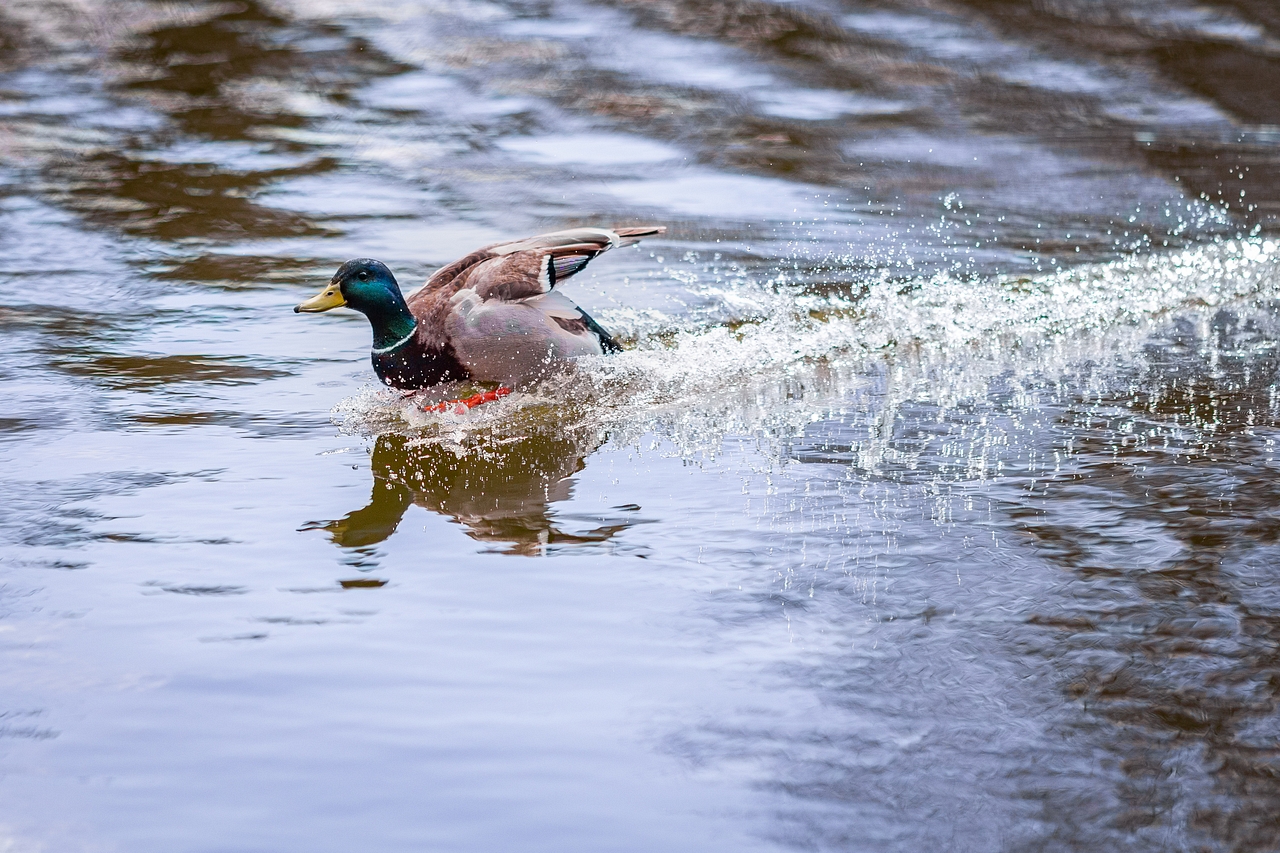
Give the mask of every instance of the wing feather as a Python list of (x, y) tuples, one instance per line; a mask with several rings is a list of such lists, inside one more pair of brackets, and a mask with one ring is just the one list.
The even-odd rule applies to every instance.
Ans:
[(483, 247), (444, 267), (431, 276), (426, 285), (407, 299), (412, 310), (425, 309), (432, 300), (431, 294), (440, 290), (452, 294), (463, 288), (474, 288), (482, 298), (509, 301), (524, 299), (548, 292), (558, 284), (581, 271), (598, 255), (612, 248), (634, 244), (642, 237), (665, 233), (664, 226), (639, 226), (613, 229), (594, 227), (573, 228)]
[(590, 261), (594, 258), (596, 254), (575, 254), (548, 256), (552, 259), (550, 264), (552, 286), (570, 277), (585, 268)]

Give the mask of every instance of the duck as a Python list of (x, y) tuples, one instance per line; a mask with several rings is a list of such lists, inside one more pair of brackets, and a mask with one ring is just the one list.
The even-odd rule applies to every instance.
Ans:
[(392, 271), (382, 261), (360, 257), (343, 263), (322, 291), (294, 308), (295, 313), (321, 313), (345, 306), (365, 314), (372, 328), (371, 362), (381, 382), (406, 393), (455, 382), (497, 383), (500, 388), (476, 396), (481, 403), (543, 377), (581, 357), (604, 355), (622, 350), (615, 337), (556, 287), (582, 270), (600, 254), (665, 232), (665, 226), (579, 227), (481, 247), (431, 274), (424, 286), (405, 298)]

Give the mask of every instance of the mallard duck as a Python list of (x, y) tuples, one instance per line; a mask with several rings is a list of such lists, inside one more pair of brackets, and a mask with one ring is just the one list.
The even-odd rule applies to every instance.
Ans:
[(372, 325), (372, 364), (381, 381), (396, 389), (415, 390), (464, 379), (501, 384), (498, 393), (546, 374), (549, 369), (579, 357), (619, 351), (619, 345), (602, 326), (555, 287), (584, 268), (595, 257), (611, 248), (633, 244), (643, 237), (664, 233), (664, 226), (620, 228), (577, 228), (486, 246), (440, 269), (406, 301), (392, 272), (382, 262), (364, 257), (345, 262), (322, 292), (295, 307), (295, 313), (318, 313), (345, 306), (364, 313)]

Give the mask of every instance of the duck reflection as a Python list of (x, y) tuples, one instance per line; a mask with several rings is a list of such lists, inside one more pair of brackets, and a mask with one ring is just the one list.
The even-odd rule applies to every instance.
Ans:
[(602, 524), (582, 532), (570, 532), (560, 528), (552, 519), (551, 504), (571, 498), (574, 474), (583, 469), (586, 457), (598, 447), (601, 439), (539, 433), (477, 452), (462, 454), (433, 442), (416, 444), (404, 436), (388, 435), (377, 438), (372, 457), (373, 484), (369, 504), (335, 521), (309, 523), (304, 529), (327, 529), (334, 543), (343, 548), (362, 549), (387, 539), (396, 530), (411, 503), (460, 521), (473, 539), (494, 544), (497, 552), (537, 556), (556, 546), (603, 543), (633, 523), (628, 520)]

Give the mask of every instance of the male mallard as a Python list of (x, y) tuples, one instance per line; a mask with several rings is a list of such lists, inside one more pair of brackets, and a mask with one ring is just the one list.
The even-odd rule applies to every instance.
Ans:
[(511, 385), (537, 378), (554, 365), (582, 356), (618, 351), (620, 346), (593, 318), (553, 287), (583, 269), (593, 258), (611, 248), (634, 244), (642, 237), (664, 233), (664, 226), (621, 228), (576, 228), (480, 248), (434, 273), (423, 287), (405, 300), (391, 271), (379, 261), (362, 257), (344, 263), (321, 293), (295, 307), (295, 312), (321, 312), (346, 305), (367, 315), (374, 333), (371, 356), (375, 372), (386, 385), (405, 390), (421, 389), (445, 382), (468, 379)]

